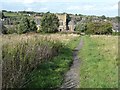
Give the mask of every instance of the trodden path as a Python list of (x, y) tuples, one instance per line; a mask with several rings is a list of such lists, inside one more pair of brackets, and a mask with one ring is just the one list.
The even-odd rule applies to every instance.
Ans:
[(80, 61), (78, 55), (80, 49), (82, 48), (83, 44), (83, 40), (81, 39), (79, 44), (73, 51), (73, 62), (72, 66), (71, 66), (69, 71), (65, 74), (63, 86), (62, 84), (61, 88), (79, 88), (80, 86)]

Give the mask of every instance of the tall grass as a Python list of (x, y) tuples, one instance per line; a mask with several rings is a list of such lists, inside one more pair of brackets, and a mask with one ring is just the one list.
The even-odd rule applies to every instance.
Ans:
[(26, 87), (31, 88), (49, 88), (47, 89), (52, 88), (60, 88), (62, 84), (64, 79), (64, 75), (71, 65), (73, 61), (73, 56), (72, 58), (73, 51), (72, 51), (78, 44), (80, 40), (81, 39), (77, 37), (75, 38), (73, 40), (73, 38), (66, 44), (64, 44), (64, 47), (60, 49), (60, 51), (58, 55), (58, 56), (52, 58), (52, 59), (41, 64), (38, 68), (32, 75), (31, 77), (32, 79)]
[[(25, 86), (30, 84), (31, 80), (36, 80), (31, 78), (34, 76), (38, 75), (36, 74), (35, 73), (38, 68), (38, 66), (42, 68), (39, 68), (40, 72), (42, 71), (44, 77), (44, 75), (46, 75), (43, 67), (41, 66), (47, 67), (48, 70), (49, 68), (49, 60), (51, 60), (61, 52), (61, 50), (63, 50), (65, 44), (62, 43), (65, 41), (67, 45), (67, 43), (68, 43), (76, 37), (79, 37), (76, 35), (48, 35), (41, 35), (37, 34), (33, 35), (21, 35), (19, 36), (17, 35), (3, 36), (3, 45), (2, 50), (3, 68), (2, 70), (3, 78), (2, 84), (3, 88), (16, 88), (27, 87)], [(39, 86), (43, 87), (46, 85), (47, 85), (48, 81), (43, 84), (45, 85), (43, 85), (39, 83), (38, 82)], [(48, 66), (47, 65), (47, 64), (44, 65), (45, 62), (48, 63)], [(54, 37), (58, 36), (57, 37), (57, 38)], [(66, 63), (68, 64), (67, 61)], [(40, 80), (42, 80), (41, 78)], [(72, 38), (69, 38), (70, 37)]]
[(3, 63), (3, 88), (6, 87), (4, 88), (13, 87), (22, 87), (22, 85), (23, 85), (25, 81), (24, 80), (26, 76), (26, 75), (30, 75), (28, 74), (37, 67), (42, 61), (43, 60), (47, 60), (47, 59), (52, 57), (56, 55), (57, 55), (59, 48), (60, 50), (61, 44), (59, 43), (58, 45), (58, 42), (50, 41), (46, 39), (48, 38), (45, 38), (40, 40), (37, 38), (33, 38), (35, 39), (29, 39), (25, 41), (16, 42), (18, 43), (14, 44), (15, 43), (4, 44), (2, 49), (3, 53), (2, 51)]

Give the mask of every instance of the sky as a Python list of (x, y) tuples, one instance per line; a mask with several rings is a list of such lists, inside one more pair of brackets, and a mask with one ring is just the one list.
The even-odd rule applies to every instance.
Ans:
[(64, 12), (74, 14), (92, 15), (96, 15), (99, 16), (103, 15), (111, 17), (117, 16), (118, 14), (118, 4), (119, 0), (0, 0), (0, 10), (18, 11), (24, 11), (22, 10), (29, 11), (43, 12), (47, 12), (49, 11), (55, 13), (62, 13)]

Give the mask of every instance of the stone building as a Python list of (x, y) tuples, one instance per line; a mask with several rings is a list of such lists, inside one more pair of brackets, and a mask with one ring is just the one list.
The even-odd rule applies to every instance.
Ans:
[(57, 16), (59, 20), (59, 25), (60, 23), (58, 30), (61, 31), (66, 31), (67, 29), (67, 23), (66, 25), (67, 19), (67, 14), (56, 14), (56, 16)]

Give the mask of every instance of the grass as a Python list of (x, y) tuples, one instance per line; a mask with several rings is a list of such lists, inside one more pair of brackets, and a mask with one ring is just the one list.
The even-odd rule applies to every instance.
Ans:
[(19, 15), (16, 13), (12, 13), (4, 12), (4, 15), (7, 16), (12, 16), (13, 17)]
[(3, 68), (3, 88), (19, 88), (23, 87), (44, 88), (56, 88), (60, 86), (63, 80), (63, 76), (65, 72), (69, 69), (69, 67), (72, 62), (72, 49), (75, 47), (79, 40), (78, 35), (72, 34), (43, 34), (45, 35), (37, 34), (27, 34), (29, 35), (24, 34), (22, 35), (3, 35), (2, 37), (2, 41), (1, 41), (3, 44), (2, 50)]
[(72, 40), (63, 47), (60, 51), (59, 55), (55, 57), (48, 62), (48, 61), (41, 64), (38, 68), (32, 75), (31, 77), (33, 77), (33, 79), (27, 86), (27, 87), (32, 88), (59, 88), (63, 82), (65, 72), (68, 71), (69, 68), (72, 63), (73, 59), (72, 54), (72, 50), (78, 45), (80, 38), (76, 37), (78, 38), (76, 38)]
[(81, 58), (80, 75), (80, 87), (83, 88), (117, 88), (118, 86), (118, 68), (117, 64), (118, 60), (117, 58), (118, 52), (118, 41), (116, 36), (85, 36), (83, 37), (84, 41), (84, 44), (82, 49), (79, 54), (80, 59)]
[(4, 12), (4, 15), (8, 17), (16, 17), (20, 16), (21, 17), (25, 15), (28, 15), (26, 14), (17, 13), (11, 12), (12, 13), (7, 12)]

